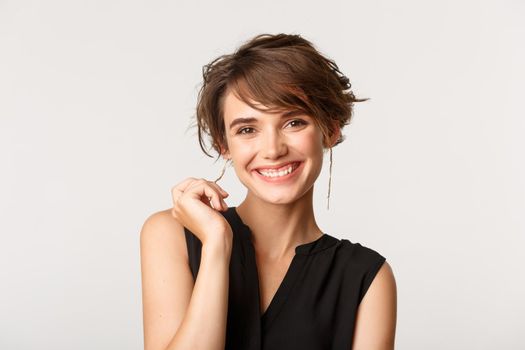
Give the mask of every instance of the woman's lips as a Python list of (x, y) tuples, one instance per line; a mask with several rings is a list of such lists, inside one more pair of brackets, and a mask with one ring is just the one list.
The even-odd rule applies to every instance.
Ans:
[[(256, 170), (254, 170), (254, 172), (258, 178), (259, 178), (267, 182), (275, 184), (282, 183), (286, 182), (292, 179), (302, 170), (304, 162), (300, 161), (302, 162), (294, 162), (299, 164), (294, 166), (292, 172), (283, 176), (268, 177), (263, 175)], [(288, 165), (283, 168), (290, 166)], [(293, 164), (295, 163), (290, 163)]]
[(295, 166), (296, 166), (301, 162), (299, 161), (293, 161), (277, 168), (265, 168), (263, 167), (255, 169), (259, 171), (264, 171), (268, 172), (273, 171), (278, 171), (287, 169), (290, 165)]

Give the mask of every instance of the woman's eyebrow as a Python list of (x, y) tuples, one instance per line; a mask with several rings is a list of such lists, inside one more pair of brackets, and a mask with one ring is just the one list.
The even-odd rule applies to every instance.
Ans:
[(232, 121), (229, 128), (230, 128), (230, 130), (235, 126), (239, 124), (250, 123), (256, 122), (257, 120), (257, 118), (251, 117), (246, 117), (244, 118), (238, 118)]
[[(250, 123), (254, 123), (258, 121), (258, 119), (254, 117), (240, 117), (242, 118), (237, 118), (233, 120), (230, 124), (229, 128), (230, 130), (235, 126), (239, 124)], [(281, 119), (293, 116), (304, 114), (304, 112), (300, 110), (291, 110), (293, 111), (288, 111), (284, 113), (281, 115)]]

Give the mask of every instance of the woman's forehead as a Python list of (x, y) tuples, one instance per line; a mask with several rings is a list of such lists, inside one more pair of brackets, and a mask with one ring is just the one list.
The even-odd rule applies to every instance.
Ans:
[(301, 108), (270, 106), (265, 105), (249, 97), (245, 97), (249, 100), (250, 104), (249, 104), (244, 101), (235, 93), (229, 92), (224, 99), (224, 118), (226, 122), (239, 117), (248, 118), (246, 117), (266, 118), (268, 117), (273, 118), (281, 116), (282, 117), (288, 117), (306, 113)]

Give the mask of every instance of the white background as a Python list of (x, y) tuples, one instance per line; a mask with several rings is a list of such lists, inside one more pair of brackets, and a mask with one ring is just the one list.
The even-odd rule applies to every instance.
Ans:
[[(350, 79), (357, 97), (371, 97), (370, 101), (356, 105), (354, 120), (344, 131), (348, 139), (334, 149), (331, 207), (326, 211), (327, 160), (315, 188), (315, 208), (318, 225), (329, 234), (371, 247), (385, 256), (393, 268), (398, 286), (398, 319), (396, 343), (398, 349), (525, 349), (523, 326), (525, 283), (523, 253), (525, 246), (525, 189), (523, 84), (525, 80), (525, 7), (522, 1), (296, 1), (278, 2), (126, 1), (0, 1), (0, 349), (141, 349), (143, 345), (139, 236), (143, 222), (151, 213), (171, 207), (170, 187), (188, 176), (216, 179), (223, 164), (203, 155), (194, 129), (190, 129), (203, 65), (259, 33), (296, 33), (313, 42), (320, 51), (333, 59)], [(221, 185), (232, 194), (226, 203), (235, 207), (246, 193), (230, 167)]]

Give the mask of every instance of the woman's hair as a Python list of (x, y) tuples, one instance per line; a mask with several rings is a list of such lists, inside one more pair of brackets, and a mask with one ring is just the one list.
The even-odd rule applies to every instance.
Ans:
[[(264, 111), (299, 111), (313, 117), (322, 132), (325, 144), (334, 131), (335, 122), (341, 129), (350, 122), (353, 112), (353, 103), (368, 100), (356, 98), (350, 89), (351, 85), (348, 78), (342, 74), (334, 61), (322, 55), (311, 42), (298, 35), (280, 34), (260, 34), (240, 46), (234, 53), (220, 56), (203, 67), (203, 83), (198, 95), (198, 101), (196, 109), (196, 121), (200, 146), (205, 154), (212, 157), (206, 150), (204, 142), (204, 133), (209, 136), (213, 149), (220, 154), (221, 145), (227, 150), (224, 120), (224, 98), (230, 90), (241, 100), (255, 109), (262, 110), (251, 101), (259, 103), (267, 107)], [(346, 137), (341, 134), (334, 146), (342, 142)]]

